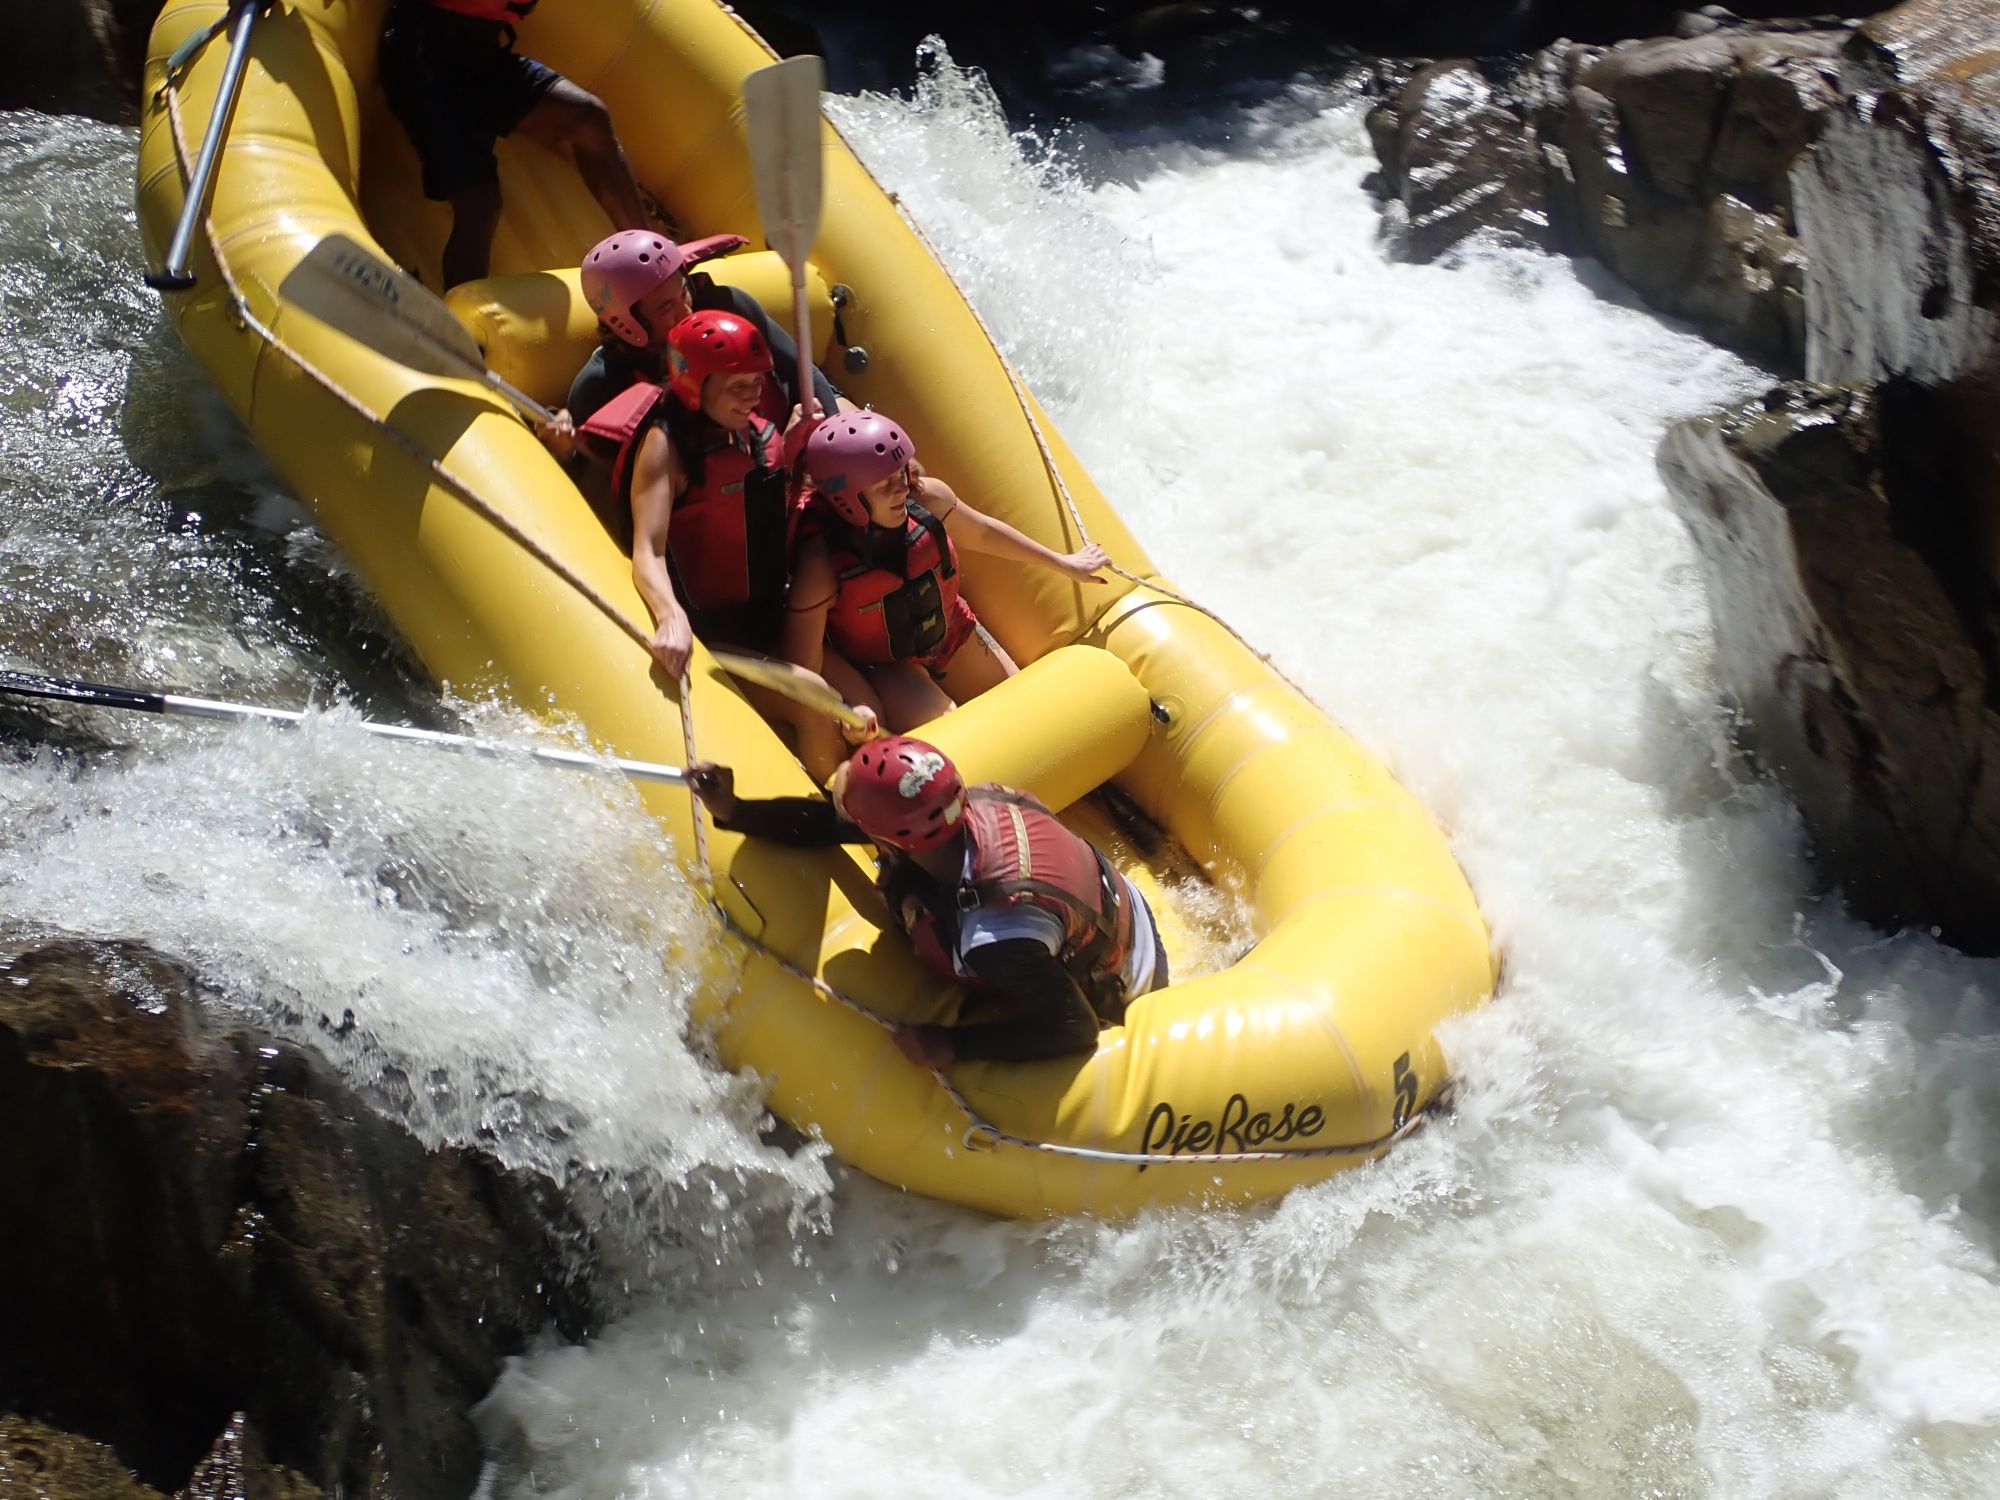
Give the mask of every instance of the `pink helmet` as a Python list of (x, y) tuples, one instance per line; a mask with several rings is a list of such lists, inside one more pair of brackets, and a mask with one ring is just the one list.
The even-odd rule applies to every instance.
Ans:
[(626, 343), (643, 348), (653, 343), (653, 333), (638, 310), (638, 303), (685, 268), (689, 259), (681, 246), (659, 234), (641, 230), (623, 230), (603, 239), (586, 254), (581, 269), (581, 286), (586, 299), (603, 324)]
[(853, 526), (866, 526), (869, 516), (859, 491), (883, 480), (909, 464), (914, 457), (914, 445), (890, 419), (876, 411), (830, 414), (812, 433), (805, 446), (807, 472), (816, 491), (823, 496), (839, 518)]
[(966, 785), (954, 764), (931, 744), (908, 736), (890, 736), (868, 742), (853, 752), (840, 801), (845, 813), (872, 841), (905, 851), (919, 852), (939, 846), (958, 833), (965, 807)]

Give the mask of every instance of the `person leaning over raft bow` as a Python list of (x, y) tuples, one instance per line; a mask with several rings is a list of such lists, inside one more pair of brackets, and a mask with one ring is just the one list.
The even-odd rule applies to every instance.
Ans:
[(572, 149), (580, 176), (614, 225), (640, 230), (647, 222), (642, 195), (602, 102), (550, 68), (514, 52), (515, 25), (534, 9), (539, 0), (395, 0), (381, 34), (378, 69), (386, 101), (408, 134), (421, 162), (425, 196), (452, 205), (453, 225), (441, 258), (445, 288), (486, 275), (502, 202), (493, 141), (518, 130), (557, 149)]
[[(558, 459), (570, 456), (575, 431), (636, 382), (665, 383), (668, 359), (667, 336), (676, 323), (696, 311), (729, 311), (756, 329), (773, 355), (774, 369), (768, 376), (758, 413), (782, 429), (802, 402), (795, 341), (747, 291), (719, 283), (694, 269), (700, 262), (735, 252), (749, 243), (739, 235), (718, 235), (682, 243), (652, 232), (621, 231), (602, 240), (585, 255), (579, 274), (583, 296), (598, 317), (599, 346), (572, 381), (565, 408), (536, 430)], [(838, 390), (815, 365), (811, 378), (820, 412), (850, 407)]]
[(690, 784), (721, 828), (798, 846), (872, 842), (882, 855), (879, 884), (890, 911), (927, 965), (966, 986), (969, 1003), (993, 1018), (955, 1026), (905, 1025), (893, 1029), (895, 1044), (914, 1062), (926, 1068), (973, 1060), (1029, 1060), (1091, 1049), (1100, 1026), (1121, 1021), (1128, 1000), (1169, 984), (1168, 962), (1152, 916), (1140, 892), (1089, 844), (1031, 796), (992, 782), (968, 787), (951, 760), (923, 740), (893, 735), (862, 745), (834, 775), (831, 803), (815, 798), (736, 799), (729, 768), (704, 763), (690, 766)]
[(1108, 556), (1094, 543), (1065, 556), (961, 501), (950, 486), (917, 467), (913, 444), (893, 420), (876, 411), (837, 413), (817, 426), (803, 445), (807, 489), (779, 653), (801, 666), (820, 672), (827, 645), (865, 677), (889, 729), (913, 729), (1018, 672), (1016, 664), (979, 623), (959, 587), (957, 548), (1050, 568), (1076, 581), (1101, 582)]

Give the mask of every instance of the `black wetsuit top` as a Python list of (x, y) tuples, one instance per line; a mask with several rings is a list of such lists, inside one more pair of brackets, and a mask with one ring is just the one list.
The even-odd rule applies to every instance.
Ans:
[[(962, 958), (974, 981), (982, 987), (971, 995), (968, 1008), (997, 1011), (1002, 1018), (946, 1027), (957, 1060), (1031, 1060), (1092, 1049), (1102, 1021), (1075, 977), (1042, 943), (1023, 938), (980, 945)], [(739, 800), (729, 818), (714, 820), (722, 829), (793, 846), (816, 847), (871, 842), (860, 829), (837, 813), (830, 802), (808, 796)], [(932, 913), (956, 913), (955, 890), (946, 890), (915, 862), (890, 856), (885, 895), (898, 921), (905, 896), (916, 896)], [(1156, 955), (1156, 986), (1166, 984), (1165, 954)]]

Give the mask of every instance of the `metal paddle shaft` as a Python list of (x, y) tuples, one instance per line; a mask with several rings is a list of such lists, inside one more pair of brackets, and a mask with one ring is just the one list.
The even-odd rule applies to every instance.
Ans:
[(447, 377), (470, 377), (485, 383), (524, 413), (540, 421), (550, 421), (554, 413), (490, 370), (475, 338), (438, 296), (382, 257), (344, 234), (325, 235), (293, 268), (280, 284), (279, 294), (286, 302), (395, 362), (422, 373)]
[[(17, 671), (0, 671), (0, 694), (58, 700), (96, 707), (235, 722), (262, 722), (296, 727), (306, 716), (303, 712), (249, 705), (58, 678)], [(386, 739), (426, 744), (493, 757), (508, 757), (526, 754), (539, 761), (567, 768), (593, 770), (609, 765), (635, 780), (676, 785), (687, 784), (687, 772), (672, 765), (619, 758), (606, 760), (585, 752), (547, 747), (512, 745), (461, 735), (363, 720), (356, 727)]]
[[(188, 264), (193, 235), (206, 210), (221, 149), (232, 120), (247, 62), (253, 24), (272, 0), (236, 0), (229, 18), (230, 48), (201, 147), (188, 184), (182, 210), (160, 271), (147, 274), (147, 285), (158, 291), (184, 291), (196, 285)], [(177, 51), (174, 60), (184, 66), (186, 59)], [(214, 35), (213, 29), (200, 38), (204, 42)]]
[(783, 258), (791, 273), (801, 409), (807, 421), (816, 415), (806, 277), (808, 258), (819, 227), (822, 205), (822, 126), (820, 98), (824, 82), (824, 63), (818, 56), (802, 54), (747, 74), (743, 84), (743, 99), (755, 192), (766, 241)]

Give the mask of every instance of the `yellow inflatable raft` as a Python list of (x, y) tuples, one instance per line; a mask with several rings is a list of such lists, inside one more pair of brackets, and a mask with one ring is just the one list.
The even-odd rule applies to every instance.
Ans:
[[(970, 499), (1061, 551), (1099, 541), (1129, 576), (1086, 590), (1049, 573), (968, 556), (963, 577), (982, 618), (1027, 671), (928, 729), (969, 776), (1026, 786), (1061, 807), (1143, 886), (1160, 915), (1178, 983), (1138, 1001), (1092, 1056), (924, 1073), (893, 1049), (882, 1018), (948, 1020), (959, 1000), (884, 929), (867, 862), (852, 850), (801, 855), (698, 826), (685, 792), (652, 786), (643, 795), (734, 932), (705, 1015), (724, 1063), (758, 1071), (775, 1112), (878, 1179), (1003, 1214), (1130, 1213), (1151, 1205), (1264, 1199), (1383, 1152), (1439, 1101), (1447, 1077), (1434, 1026), (1488, 996), (1496, 975), (1485, 925), (1437, 826), (1379, 765), (1213, 617), (1166, 585), (1001, 358), (954, 285), (832, 128), (826, 128), (814, 343), (853, 397), (896, 414), (932, 467)], [(480, 382), (419, 374), (288, 304), (277, 289), (322, 237), (345, 234), (436, 281), (447, 211), (421, 199), (414, 157), (374, 83), (384, 0), (280, 0), (254, 27), (248, 71), (193, 264), (198, 283), (169, 301), (183, 339), (439, 680), (573, 718), (617, 754), (682, 763), (688, 753), (734, 765), (743, 795), (805, 794), (811, 788), (793, 756), (704, 655), (684, 706), (653, 681), (627, 558), (523, 423)], [(761, 242), (742, 125), (740, 80), (772, 54), (713, 0), (558, 0), (522, 25), (519, 46), (606, 100), (642, 182), (692, 234), (734, 231)], [(451, 301), (501, 375), (556, 403), (595, 337), (571, 268), (608, 226), (566, 159), (511, 140), (501, 147), (505, 210), (491, 279), (454, 290)], [(223, 14), (222, 0), (169, 0), (153, 34), (138, 190), (141, 223), (156, 260), (172, 229), (224, 67), (220, 41), (170, 81), (169, 54)], [(766, 251), (718, 263), (779, 311), (785, 274)], [(865, 373), (845, 373), (826, 288), (848, 288), (839, 331), (868, 355)], [(1256, 937), (1213, 931), (1214, 890), (1229, 891)], [(1090, 789), (1107, 780), (1146, 816), (1114, 823)]]

